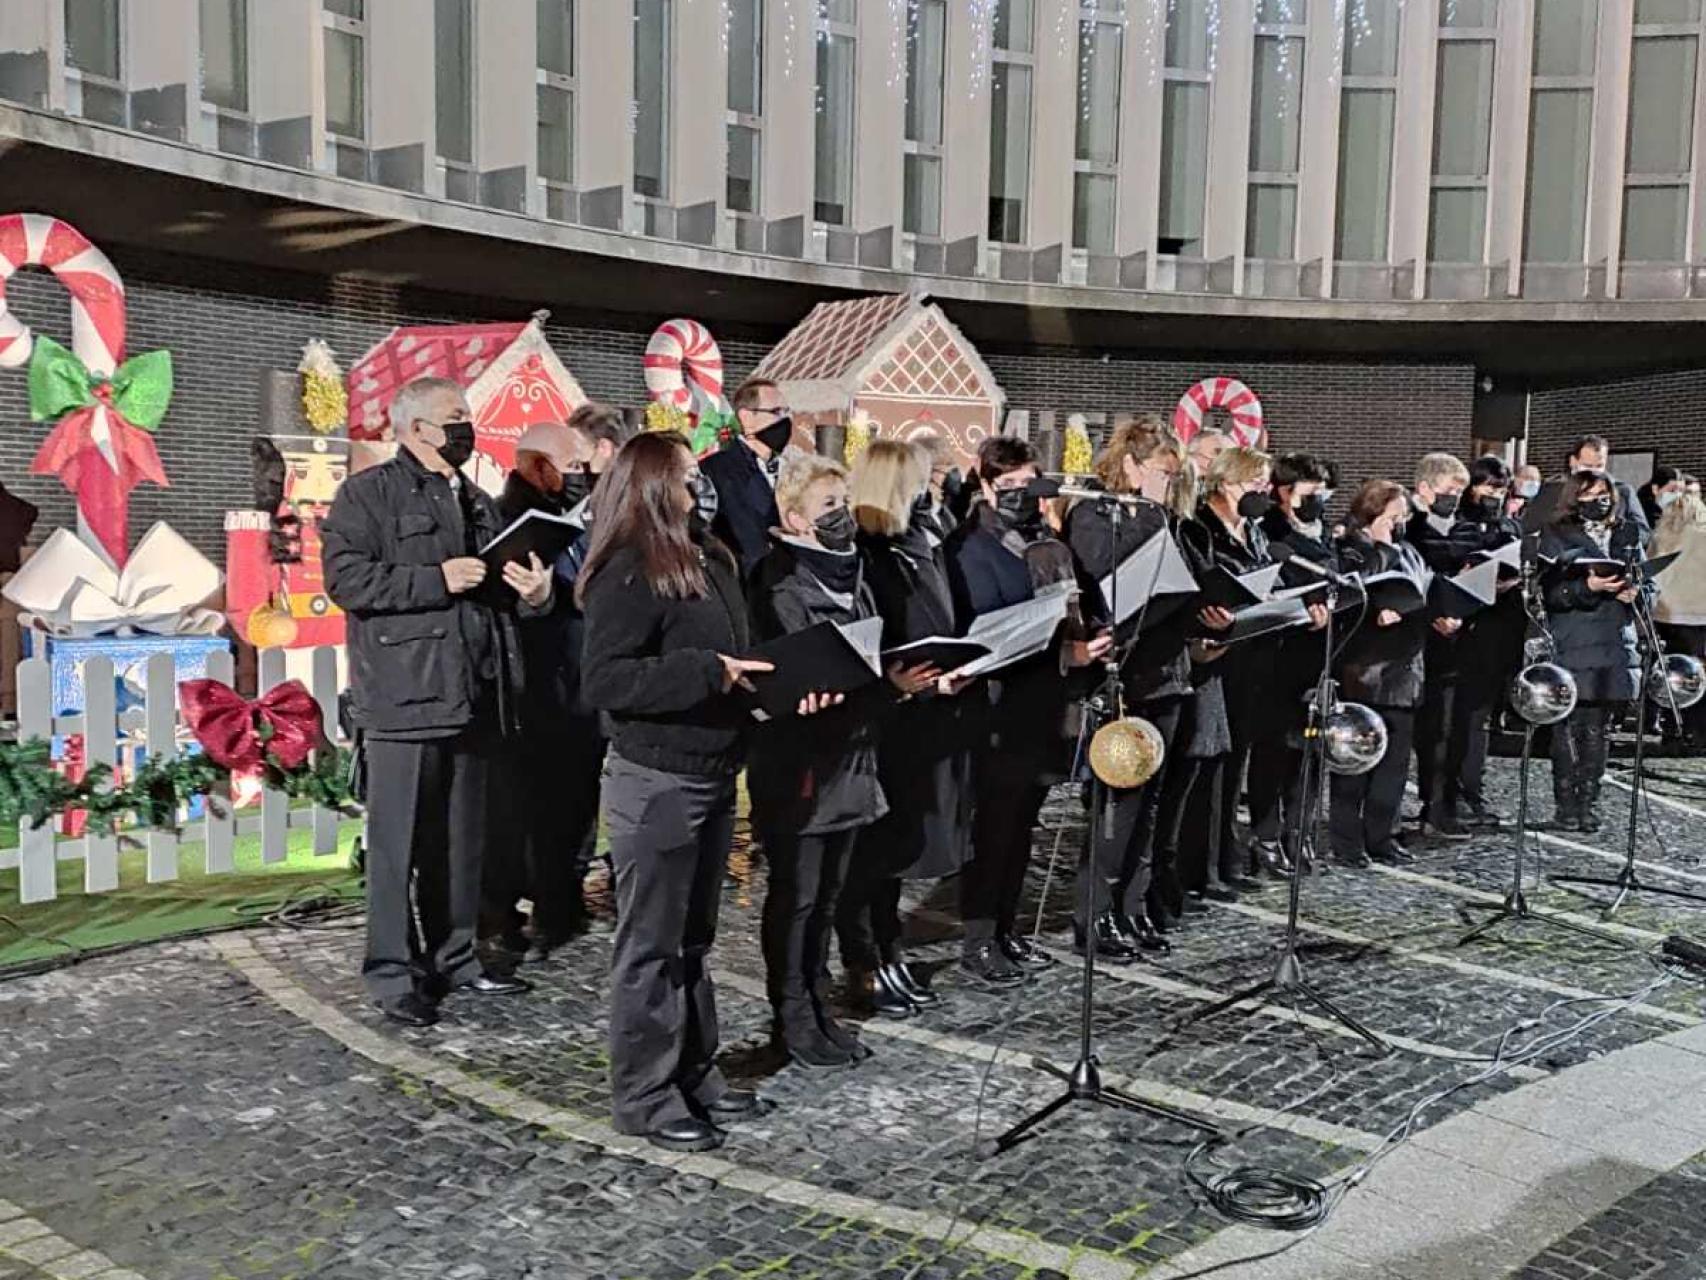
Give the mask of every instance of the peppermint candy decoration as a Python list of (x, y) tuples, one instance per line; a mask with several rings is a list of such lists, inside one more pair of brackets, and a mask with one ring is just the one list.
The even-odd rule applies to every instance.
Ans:
[(705, 407), (723, 408), (723, 362), (717, 343), (704, 325), (692, 319), (677, 318), (666, 321), (655, 331), (648, 343), (643, 361), (646, 387), (651, 400), (669, 404), (684, 411), (697, 413)]
[(1239, 445), (1258, 448), (1264, 440), (1263, 411), (1259, 398), (1243, 382), (1227, 377), (1205, 378), (1187, 390), (1178, 403), (1173, 418), (1173, 433), (1185, 444), (1201, 431), (1207, 411), (1216, 407), (1226, 410), (1231, 419), (1230, 434)]
[(22, 213), (0, 216), (0, 367), (20, 367), (29, 360), (34, 346), (31, 331), (6, 305), (4, 284), (24, 265), (48, 268), (72, 296), (72, 351), (93, 374), (111, 378), (123, 359), (126, 325), (126, 307), (123, 283), (109, 259), (73, 226), (58, 218), (46, 215)]

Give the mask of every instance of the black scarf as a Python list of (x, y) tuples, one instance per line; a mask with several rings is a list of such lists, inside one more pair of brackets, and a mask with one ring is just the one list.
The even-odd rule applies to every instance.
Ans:
[(832, 552), (820, 547), (803, 544), (799, 541), (790, 540), (784, 543), (802, 567), (829, 591), (843, 596), (856, 595), (861, 581), (861, 557), (854, 549), (843, 553)]

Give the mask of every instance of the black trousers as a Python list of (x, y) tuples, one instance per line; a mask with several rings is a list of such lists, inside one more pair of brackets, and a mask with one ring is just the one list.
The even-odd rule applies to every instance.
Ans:
[(528, 824), (525, 853), (528, 894), (533, 903), (534, 933), (554, 942), (576, 930), (584, 913), (582, 883), (595, 851), (602, 771), (607, 745), (595, 718), (576, 719), (568, 725), (573, 731), (525, 740), (525, 775), (529, 784), (529, 796), (522, 798)]
[(1308, 712), (1301, 695), (1288, 690), (1262, 706), (1251, 746), (1248, 770), (1248, 792), (1253, 838), (1264, 843), (1283, 843), (1288, 854), (1295, 856), (1297, 837), (1309, 817), (1303, 792), (1303, 765), (1302, 734)]
[[(1460, 795), (1460, 779), (1468, 749), (1468, 707), (1459, 672), (1428, 673), (1422, 703), (1415, 716), (1413, 743), (1417, 765), (1418, 790), (1423, 806), (1423, 819), (1436, 826), (1454, 820)], [(1482, 756), (1484, 765), (1485, 747), (1483, 743)]]
[(965, 928), (964, 945), (968, 950), (1014, 932), (1031, 853), (1033, 832), (1047, 793), (1047, 785), (1039, 780), (1041, 766), (1034, 758), (988, 748), (974, 758), (975, 801), (972, 834), (972, 858), (960, 878), (961, 913)]
[(805, 835), (767, 830), (765, 844), (769, 880), (762, 911), (761, 938), (770, 1001), (784, 1028), (815, 1026), (814, 994), (825, 967), (836, 905), (859, 828), (819, 835)]
[(1374, 708), (1386, 723), (1389, 744), (1379, 763), (1367, 773), (1348, 776), (1335, 773), (1330, 778), (1329, 833), (1333, 852), (1339, 856), (1365, 852), (1376, 855), (1392, 847), (1400, 812), (1414, 733), (1416, 715), (1413, 709), (1382, 706)]
[(844, 969), (870, 971), (882, 964), (899, 961), (902, 930), (900, 907), (903, 879), (885, 868), (880, 858), (862, 855), (867, 851), (855, 847), (835, 912), (835, 927)]
[(489, 772), (498, 741), (484, 733), (470, 732), (452, 737), (419, 741), (365, 739), (367, 770), (367, 933), (363, 977), (371, 996), (382, 1001), (416, 990), (434, 997), (480, 973), (474, 950), (480, 893), (480, 867), (490, 819)]
[[(1233, 755), (1221, 754), (1216, 756), (1184, 760), (1177, 776), (1170, 770), (1163, 783), (1160, 826), (1171, 847), (1176, 850), (1175, 861), (1185, 888), (1198, 891), (1222, 884), (1243, 874), (1234, 843), (1225, 837), (1231, 815), (1223, 813), (1227, 790), (1224, 784)], [(1236, 803), (1236, 789), (1231, 796)]]
[(728, 1086), (713, 1062), (720, 1039), (714, 989), (705, 961), (715, 938), (721, 889), (732, 838), (735, 813), (735, 777), (680, 775), (642, 767), (612, 754), (606, 771), (603, 794), (619, 912), (612, 962), (610, 1045), (613, 1122), (618, 1131), (636, 1135), (691, 1114), (725, 1094)]
[(1558, 817), (1580, 817), (1586, 810), (1597, 807), (1609, 752), (1609, 735), (1612, 722), (1622, 709), (1622, 703), (1600, 702), (1578, 702), (1568, 718), (1552, 727), (1551, 752), (1555, 808)]
[(1113, 906), (1134, 919), (1145, 914), (1145, 898), (1154, 874), (1170, 874), (1175, 844), (1164, 844), (1159, 837), (1158, 824), (1168, 772), (1185, 767), (1190, 762), (1173, 760), (1172, 753), (1178, 740), (1183, 706), (1182, 698), (1169, 698), (1137, 705), (1134, 713), (1154, 723), (1164, 742), (1162, 770), (1142, 787), (1122, 790), (1093, 789), (1092, 796), (1100, 798), (1101, 812), (1095, 816), (1099, 826), (1098, 839), (1081, 862), (1074, 900), (1075, 917), (1082, 928), (1087, 886), (1090, 891), (1092, 917)]

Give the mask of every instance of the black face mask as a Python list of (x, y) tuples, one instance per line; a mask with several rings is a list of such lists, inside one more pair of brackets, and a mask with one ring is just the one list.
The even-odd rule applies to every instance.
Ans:
[(951, 468), (941, 480), (941, 489), (944, 503), (951, 505), (957, 501), (964, 489), (964, 480), (959, 468)]
[(460, 468), (470, 459), (474, 451), (475, 431), (472, 422), (464, 420), (441, 423), (441, 429), (445, 437), (445, 442), (437, 447), (437, 451), (443, 460), (454, 468)]
[(1273, 505), (1270, 493), (1251, 491), (1243, 494), (1238, 501), (1236, 508), (1239, 515), (1246, 520), (1260, 520)]
[(825, 550), (833, 552), (846, 552), (853, 547), (857, 530), (856, 523), (850, 508), (844, 506), (827, 513), (814, 521), (814, 529), (819, 543)]
[(913, 522), (921, 519), (928, 519), (934, 515), (935, 504), (931, 494), (927, 488), (913, 500), (911, 507), (911, 515)]
[(564, 509), (572, 509), (589, 496), (596, 479), (588, 472), (560, 472), (561, 482), (559, 494)]
[(1430, 504), (1429, 510), (1431, 514), (1443, 518), (1449, 518), (1456, 514), (1460, 501), (1460, 495), (1437, 494)]
[(713, 483), (701, 473), (694, 473), (688, 478), (687, 487), (694, 503), (692, 514), (696, 531), (708, 530), (719, 512), (719, 495)]
[(1602, 523), (1610, 519), (1614, 505), (1612, 499), (1608, 497), (1582, 500), (1578, 505), (1578, 512), (1583, 521)]
[(995, 512), (998, 520), (1005, 528), (1019, 530), (1033, 526), (1041, 520), (1040, 499), (1023, 487), (996, 491)]
[(1502, 494), (1491, 494), (1479, 497), (1476, 501), (1477, 510), (1482, 520), (1489, 521), (1496, 519), (1502, 514), (1505, 500)]
[(753, 438), (765, 446), (773, 457), (781, 454), (791, 440), (793, 428), (791, 417), (783, 416), (776, 419), (761, 430), (753, 434)]
[(1293, 505), (1293, 514), (1296, 520), (1302, 523), (1311, 524), (1321, 519), (1324, 515), (1326, 508), (1326, 499), (1319, 493), (1312, 493), (1295, 501)]

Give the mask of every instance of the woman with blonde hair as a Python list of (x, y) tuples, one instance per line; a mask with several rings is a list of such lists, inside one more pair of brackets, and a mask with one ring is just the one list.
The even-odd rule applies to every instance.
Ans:
[[(837, 910), (836, 926), (849, 987), (856, 1001), (887, 1017), (907, 1017), (941, 1000), (904, 961), (899, 906), (902, 880), (939, 878), (957, 873), (970, 856), (970, 739), (958, 700), (946, 691), (927, 691), (901, 704), (886, 721), (878, 744), (877, 774), (890, 809), (883, 818), (861, 830)], [(862, 572), (883, 622), (883, 647), (888, 650), (920, 639), (956, 634), (954, 604), (930, 508), (928, 464), (922, 450), (901, 441), (876, 440), (860, 458), (850, 475), (849, 500), (857, 526)]]
[[(1706, 658), (1706, 506), (1697, 490), (1686, 489), (1667, 504), (1656, 526), (1649, 554), (1655, 556), (1676, 553), (1680, 559), (1659, 579), (1662, 588), (1653, 613), (1668, 650)], [(1706, 699), (1684, 713), (1681, 733), (1695, 745), (1706, 739)]]

